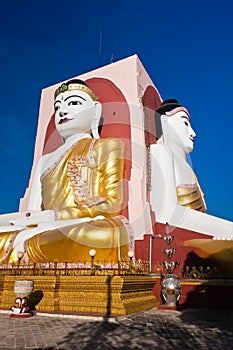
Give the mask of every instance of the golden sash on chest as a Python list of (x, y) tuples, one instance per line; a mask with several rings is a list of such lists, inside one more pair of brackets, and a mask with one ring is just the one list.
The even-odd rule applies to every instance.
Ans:
[(197, 211), (206, 212), (206, 204), (204, 198), (203, 192), (202, 192), (199, 184), (195, 174), (194, 175), (195, 181), (195, 185), (179, 186), (176, 188), (178, 204), (192, 209)]

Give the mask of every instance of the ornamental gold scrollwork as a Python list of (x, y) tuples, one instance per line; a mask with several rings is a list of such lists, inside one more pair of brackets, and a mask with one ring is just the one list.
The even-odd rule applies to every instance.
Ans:
[(96, 168), (96, 165), (91, 163), (86, 156), (72, 156), (67, 163), (67, 175), (70, 179), (70, 183), (73, 191), (74, 200), (77, 205), (84, 205), (90, 207), (96, 204), (98, 199), (93, 196), (91, 186), (93, 174), (93, 169)]
[(216, 266), (205, 266), (207, 267), (201, 266), (197, 267), (195, 266), (189, 267), (191, 266), (185, 266), (183, 273), (183, 277), (187, 279), (207, 279), (212, 278), (217, 276), (217, 270)]

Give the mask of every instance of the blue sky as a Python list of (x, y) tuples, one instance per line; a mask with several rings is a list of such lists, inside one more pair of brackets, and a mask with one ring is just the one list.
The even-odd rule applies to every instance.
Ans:
[(9, 0), (1, 3), (0, 22), (0, 99), (1, 103), (0, 156), (1, 161), (0, 176), (0, 213), (17, 211), (20, 197), (24, 195), (30, 174), (32, 164), (41, 89), (58, 82), (89, 71), (99, 67), (99, 32), (102, 27), (102, 44), (101, 65), (110, 64), (112, 53), (115, 61), (137, 54), (164, 99), (174, 97), (189, 109), (193, 126), (197, 134), (195, 148), (191, 156), (193, 166), (205, 195), (209, 213), (226, 219), (233, 220), (232, 200), (233, 196), (232, 181), (233, 176), (232, 145), (233, 108), (231, 104), (233, 89), (233, 2), (229, 0), (181, 1), (136, 0), (98, 1), (22, 0)]

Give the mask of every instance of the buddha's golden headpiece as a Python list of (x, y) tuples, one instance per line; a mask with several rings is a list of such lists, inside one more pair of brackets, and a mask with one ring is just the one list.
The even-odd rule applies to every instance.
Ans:
[(93, 101), (97, 101), (97, 97), (91, 89), (82, 81), (78, 79), (74, 79), (74, 80), (69, 81), (66, 83), (62, 83), (62, 84), (56, 91), (55, 90), (54, 97), (55, 100), (58, 95), (67, 91), (72, 91), (77, 90), (82, 91), (86, 93), (91, 97)]

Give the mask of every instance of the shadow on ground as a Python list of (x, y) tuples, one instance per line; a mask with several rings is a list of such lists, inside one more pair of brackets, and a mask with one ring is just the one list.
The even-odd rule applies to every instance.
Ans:
[(233, 319), (233, 313), (228, 313), (224, 310), (217, 312), (222, 312), (221, 319), (213, 312), (202, 310), (200, 311), (188, 309), (181, 312), (173, 311), (159, 311), (153, 309), (148, 312), (134, 314), (123, 317), (117, 323), (107, 322), (86, 322), (78, 325), (65, 337), (63, 341), (57, 344), (57, 347), (47, 347), (42, 349), (51, 350), (57, 349), (100, 350), (122, 350), (141, 349), (145, 350), (154, 349), (162, 349), (166, 350), (173, 349), (194, 349), (195, 347), (203, 349), (232, 349), (233, 335), (231, 327)]

